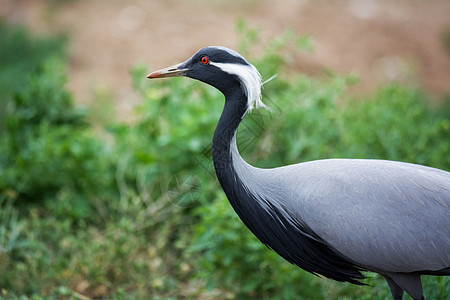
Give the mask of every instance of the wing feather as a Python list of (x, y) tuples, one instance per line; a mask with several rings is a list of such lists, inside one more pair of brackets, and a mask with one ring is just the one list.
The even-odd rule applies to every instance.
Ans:
[[(276, 205), (283, 207), (299, 221), (345, 256), (365, 267), (393, 272), (434, 271), (450, 267), (450, 173), (441, 170), (414, 164), (377, 160), (330, 159), (310, 162), (267, 170), (261, 170), (261, 178), (271, 178), (266, 181), (283, 188), (283, 193), (272, 193), (272, 198)], [(271, 187), (266, 185), (264, 193), (270, 193)]]

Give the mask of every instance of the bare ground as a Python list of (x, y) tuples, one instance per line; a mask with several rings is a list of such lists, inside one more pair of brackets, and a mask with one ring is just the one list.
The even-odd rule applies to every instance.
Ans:
[(355, 88), (355, 92), (369, 92), (380, 83), (394, 80), (422, 87), (438, 98), (450, 91), (450, 50), (444, 46), (443, 35), (450, 32), (450, 1), (446, 0), (390, 0), (288, 0), (278, 1), (262, 0), (232, 1), (218, 0), (172, 0), (92, 1), (84, 0), (64, 1), (23, 0), (4, 0), (0, 6), (0, 16), (10, 21), (28, 24), (38, 32), (54, 32), (63, 31), (71, 33), (69, 87), (75, 94), (76, 100), (84, 106), (94, 100), (94, 91), (100, 88), (109, 91), (115, 100), (121, 117), (126, 119), (139, 98), (131, 90), (129, 70), (138, 63), (147, 63), (149, 71), (184, 60), (201, 47), (208, 45), (223, 45), (235, 49), (237, 41), (235, 26), (237, 17), (242, 17), (249, 25), (260, 29), (263, 41), (280, 34), (290, 27), (296, 34), (313, 36), (316, 51), (311, 54), (300, 53), (292, 61), (292, 70), (317, 75), (327, 68), (342, 73), (354, 72), (360, 75), (361, 81)]

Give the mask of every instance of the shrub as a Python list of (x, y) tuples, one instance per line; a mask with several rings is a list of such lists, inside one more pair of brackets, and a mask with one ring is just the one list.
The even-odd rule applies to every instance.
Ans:
[[(87, 128), (82, 111), (74, 108), (71, 95), (63, 87), (65, 83), (64, 67), (61, 61), (55, 57), (47, 60), (35, 71), (21, 91), (16, 93), (8, 105), (5, 118), (5, 130), (0, 139), (0, 145), (2, 150), (0, 154), (0, 196), (8, 196), (23, 202), (40, 202), (57, 198), (65, 202), (67, 216), (71, 216), (75, 219), (86, 217), (90, 206), (85, 196), (90, 193), (99, 193), (110, 181), (108, 167), (109, 162), (105, 157), (106, 149), (102, 143), (94, 137), (93, 131)], [(53, 204), (58, 207), (58, 203)]]

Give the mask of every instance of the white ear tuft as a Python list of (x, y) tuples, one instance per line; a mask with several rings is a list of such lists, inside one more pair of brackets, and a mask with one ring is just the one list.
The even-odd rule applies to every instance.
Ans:
[(261, 98), (262, 98), (261, 92), (262, 84), (262, 78), (258, 70), (252, 64), (248, 65), (249, 73), (247, 77), (241, 78), (241, 83), (243, 87), (246, 92), (248, 100), (247, 105), (247, 111), (251, 111), (255, 108), (259, 108), (262, 107), (266, 108), (266, 105), (262, 102)]
[(246, 65), (242, 64), (222, 63), (217, 63), (211, 62), (211, 64), (219, 68), (223, 71), (237, 76), (245, 93), (247, 97), (247, 112), (253, 109), (262, 107), (268, 109), (268, 107), (263, 103), (261, 99), (261, 95), (262, 79), (260, 74), (256, 68), (252, 64)]

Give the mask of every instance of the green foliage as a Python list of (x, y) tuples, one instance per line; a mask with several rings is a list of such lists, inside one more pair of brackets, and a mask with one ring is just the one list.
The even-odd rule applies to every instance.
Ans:
[[(423, 93), (400, 86), (389, 86), (378, 91), (373, 98), (365, 101), (357, 100), (349, 103), (345, 108), (344, 124), (348, 124), (343, 129), (346, 133), (345, 137), (346, 150), (342, 149), (343, 153), (354, 157), (387, 158), (393, 160), (399, 160), (441, 168), (450, 171), (449, 141), (450, 133), (450, 122), (448, 118), (436, 116), (438, 112), (434, 112), (426, 105), (427, 100)], [(355, 106), (356, 101), (361, 102)]]
[(4, 199), (0, 201), (0, 253), (0, 261), (5, 259), (4, 255), (9, 252), (15, 251), (22, 248), (26, 245), (26, 241), (22, 238), (20, 225), (18, 221), (18, 215), (17, 211), (13, 207), (12, 202)]
[[(73, 107), (71, 95), (63, 88), (65, 81), (64, 70), (61, 61), (57, 59), (48, 59), (37, 69), (20, 92), (16, 93), (12, 100), (7, 107), (5, 119), (6, 129), (0, 138), (0, 143), (2, 150), (0, 154), (0, 168), (2, 175), (0, 179), (0, 195), (7, 196), (23, 201), (39, 202), (45, 200), (53, 201), (55, 197), (64, 202), (66, 213), (75, 219), (86, 217), (89, 205), (83, 196), (92, 192), (100, 192), (96, 188), (104, 187), (111, 178), (108, 169), (108, 161), (100, 159), (106, 150), (99, 140), (95, 138), (92, 131), (88, 129), (84, 123), (82, 113)], [(58, 201), (55, 206), (59, 206)]]
[[(121, 137), (119, 146), (134, 150), (130, 154), (130, 160), (127, 164), (128, 169), (135, 170), (139, 164), (148, 167), (149, 176), (153, 177), (151, 181), (155, 191), (158, 195), (168, 190), (179, 187), (179, 183), (188, 180), (195, 188), (195, 182), (199, 182), (197, 177), (209, 172), (213, 176), (212, 162), (209, 160), (210, 142), (214, 127), (220, 114), (221, 100), (218, 92), (212, 88), (206, 89), (196, 82), (178, 80), (153, 82), (151, 86), (143, 83), (145, 71), (141, 68), (133, 71), (133, 76), (136, 87), (145, 100), (139, 108), (140, 117), (136, 125), (132, 127), (125, 125), (116, 127), (111, 130), (117, 135)], [(188, 179), (184, 177), (183, 173), (189, 173)]]
[(54, 56), (62, 57), (65, 47), (65, 39), (61, 36), (57, 37), (37, 38), (32, 37), (23, 27), (7, 25), (1, 19), (0, 21), (0, 92), (0, 130), (4, 130), (5, 111), (8, 106), (13, 94), (20, 92), (24, 87), (30, 76), (38, 67), (42, 61), (49, 57)]
[[(187, 79), (147, 81), (143, 66), (132, 71), (133, 83), (143, 100), (133, 124), (120, 124), (105, 117), (105, 129), (97, 123), (94, 131), (85, 113), (74, 107), (70, 93), (65, 89), (64, 62), (46, 52), (34, 59), (28, 47), (37, 47), (25, 31), (20, 31), (25, 57), (34, 63), (27, 78), (0, 99), (5, 106), (0, 146), (0, 298), (17, 299), (74, 299), (99, 298), (124, 299), (384, 299), (389, 297), (389, 290), (381, 277), (372, 274), (367, 280), (369, 287), (356, 287), (316, 277), (290, 265), (260, 243), (236, 216), (216, 180), (211, 159), (211, 138), (223, 105), (223, 96), (213, 88)], [(246, 116), (238, 132), (238, 146), (246, 160), (262, 167), (272, 167), (310, 160), (332, 157), (362, 157), (401, 160), (450, 169), (450, 130), (448, 114), (431, 110), (423, 93), (400, 86), (385, 87), (366, 99), (347, 100), (346, 88), (356, 80), (351, 76), (332, 76), (317, 79), (296, 75), (287, 80), (281, 76), (265, 85), (263, 99), (273, 111), (258, 110)], [(265, 45), (263, 54), (251, 60), (266, 78), (283, 73), (295, 50), (312, 51), (313, 45), (309, 38), (299, 38), (289, 31)], [(444, 299), (449, 294), (450, 278), (425, 277), (425, 294), (431, 299)], [(259, 39), (257, 31), (249, 28), (242, 21), (237, 25), (242, 35), (241, 48), (248, 54)], [(8, 55), (13, 56), (18, 43), (5, 42)], [(100, 94), (102, 103), (107, 102), (108, 94)], [(6, 85), (0, 69), (0, 86)]]
[(31, 37), (29, 33), (25, 28), (6, 24), (0, 19), (0, 47), (1, 51), (0, 58), (0, 99), (19, 91), (24, 87), (25, 83), (29, 77), (41, 63), (45, 59), (52, 56), (62, 56), (65, 48), (65, 39), (61, 36), (57, 37), (37, 38)]
[(450, 166), (448, 153), (450, 130), (449, 119), (438, 115), (427, 106), (427, 99), (421, 92), (399, 86), (391, 86), (382, 88), (370, 99), (343, 100), (345, 88), (352, 79), (343, 77), (336, 77), (326, 81), (313, 81), (306, 77), (300, 76), (289, 90), (281, 91), (277, 96), (275, 116), (270, 119), (270, 128), (264, 131), (262, 139), (273, 141), (272, 148), (265, 152), (262, 147), (254, 156), (261, 156), (263, 164), (266, 158), (277, 165), (291, 163), (295, 161), (303, 161), (333, 157), (366, 158), (376, 158), (405, 161), (433, 166), (448, 170)]

